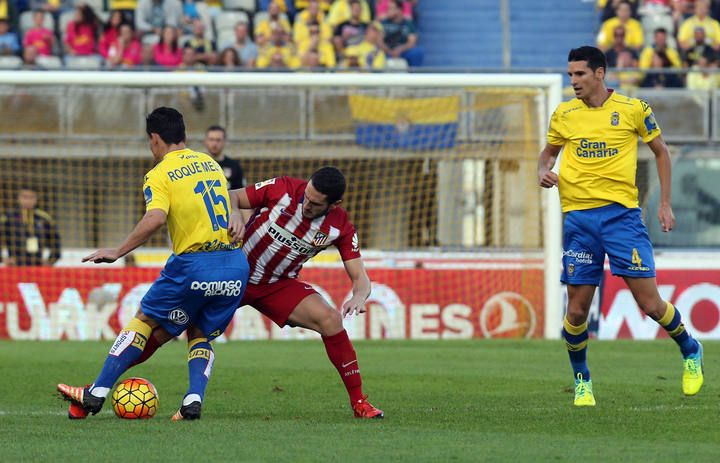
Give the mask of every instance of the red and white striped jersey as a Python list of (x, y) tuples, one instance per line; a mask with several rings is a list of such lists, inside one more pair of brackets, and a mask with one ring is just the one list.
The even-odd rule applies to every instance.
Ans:
[(337, 246), (343, 262), (360, 257), (358, 237), (346, 211), (336, 206), (325, 215), (314, 219), (305, 218), (302, 213), (302, 205), (307, 181), (288, 177), (277, 177), (246, 187), (247, 195), (255, 213), (246, 225), (243, 248), (250, 265), (249, 283), (254, 284), (272, 283), (281, 279), (296, 278), (303, 264), (312, 257), (331, 245)]

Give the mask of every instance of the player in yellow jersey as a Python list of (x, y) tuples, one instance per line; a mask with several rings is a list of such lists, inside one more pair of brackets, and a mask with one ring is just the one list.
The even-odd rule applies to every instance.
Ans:
[[(587, 319), (592, 299), (602, 277), (605, 254), (609, 257), (611, 272), (623, 278), (640, 308), (662, 326), (680, 347), (684, 360), (682, 388), (686, 395), (695, 395), (703, 385), (702, 345), (685, 330), (680, 313), (673, 305), (659, 297), (655, 275), (653, 249), (638, 206), (638, 192), (635, 184), (638, 136), (649, 145), (655, 156), (660, 183), (661, 197), (658, 216), (663, 231), (669, 232), (675, 224), (671, 203), (671, 164), (668, 150), (650, 107), (646, 102), (618, 94), (606, 88), (604, 81), (607, 65), (605, 55), (595, 47), (584, 46), (570, 51), (568, 59), (568, 72), (576, 98), (560, 104), (552, 115), (546, 145), (540, 155), (538, 166), (539, 183), (544, 189), (558, 186), (564, 218), (563, 237), (563, 282), (567, 284), (568, 302), (562, 334), (566, 343), (575, 379), (575, 406), (595, 406), (590, 375), (586, 360), (588, 338)], [(561, 150), (562, 154), (558, 176), (551, 171)]]
[(146, 129), (156, 166), (146, 174), (143, 189), (147, 212), (125, 241), (117, 248), (101, 249), (84, 258), (84, 262), (114, 262), (147, 241), (153, 233), (167, 223), (174, 251), (159, 276), (142, 300), (139, 311), (117, 337), (95, 382), (87, 387), (75, 387), (59, 384), (58, 389), (65, 398), (71, 401), (69, 415), (70, 419), (85, 418), (88, 413), (96, 414), (101, 408), (108, 393), (120, 376), (140, 358), (154, 328), (160, 327), (175, 337), (187, 330), (188, 350), (189, 388), (173, 420), (200, 418), (201, 405), (212, 368), (214, 355), (210, 341), (221, 334), (230, 322), (242, 299), (249, 274), (249, 267), (245, 255), (228, 234), (230, 201), (223, 170), (210, 156), (185, 148), (185, 125), (181, 114), (173, 108), (156, 108), (147, 118)]

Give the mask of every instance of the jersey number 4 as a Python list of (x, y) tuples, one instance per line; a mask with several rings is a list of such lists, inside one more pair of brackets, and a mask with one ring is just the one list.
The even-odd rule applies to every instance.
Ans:
[[(222, 183), (218, 180), (210, 180), (206, 181), (199, 181), (195, 187), (194, 192), (201, 195), (205, 205), (212, 225), (213, 231), (218, 231), (219, 228), (227, 229), (229, 213), (228, 207), (226, 199), (222, 195), (217, 193), (214, 189), (222, 187)], [(224, 210), (224, 214), (219, 215), (215, 213), (214, 205), (222, 205)]]

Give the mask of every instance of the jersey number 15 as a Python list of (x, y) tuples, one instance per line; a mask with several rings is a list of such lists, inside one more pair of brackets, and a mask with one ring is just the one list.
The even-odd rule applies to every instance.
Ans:
[[(210, 180), (206, 181), (199, 181), (195, 187), (194, 192), (201, 195), (205, 205), (212, 225), (213, 231), (218, 231), (219, 228), (227, 229), (229, 213), (227, 202), (225, 198), (220, 194), (216, 193), (215, 188), (221, 187), (223, 186), (220, 180)], [(224, 210), (224, 214), (216, 215), (214, 207), (216, 205), (222, 205)]]

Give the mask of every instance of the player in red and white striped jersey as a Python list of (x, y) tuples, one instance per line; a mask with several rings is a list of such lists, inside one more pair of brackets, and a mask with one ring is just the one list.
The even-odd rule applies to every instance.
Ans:
[[(359, 418), (383, 418), (384, 412), (370, 404), (362, 390), (362, 383), (356, 353), (342, 323), (344, 316), (366, 312), (365, 302), (371, 292), (371, 284), (360, 255), (358, 237), (344, 210), (339, 207), (346, 187), (345, 177), (337, 168), (325, 167), (315, 172), (308, 181), (286, 177), (273, 178), (246, 188), (229, 191), (233, 210), (228, 223), (228, 232), (234, 241), (245, 240), (243, 247), (250, 265), (250, 276), (241, 305), (251, 305), (280, 326), (298, 326), (317, 331), (322, 337), (329, 359), (337, 369), (348, 392), (354, 414)], [(347, 273), (352, 283), (352, 297), (337, 311), (310, 285), (298, 280), (297, 276), (302, 266), (308, 259), (333, 244), (339, 249)], [(154, 330), (137, 364), (144, 362), (161, 345), (172, 338), (165, 330)], [(255, 209), (251, 219), (245, 225), (240, 210)]]
[[(365, 313), (365, 301), (370, 294), (371, 284), (361, 258), (357, 234), (345, 211), (339, 207), (346, 187), (345, 177), (335, 167), (324, 167), (315, 172), (308, 181), (286, 177), (278, 177), (230, 192), (233, 209), (227, 230), (235, 240), (244, 239), (243, 249), (249, 261), (251, 272), (243, 303), (252, 306), (280, 326), (299, 326), (316, 331), (321, 335), (329, 358), (338, 371), (347, 389), (355, 416), (363, 418), (383, 418), (383, 412), (370, 404), (362, 391), (360, 373), (356, 354), (342, 323), (343, 317), (355, 313)], [(340, 252), (346, 271), (353, 285), (352, 297), (342, 305), (340, 313), (310, 286), (296, 279), (305, 261), (332, 245), (336, 246)], [(255, 213), (247, 224), (243, 223), (240, 209), (254, 209)]]

